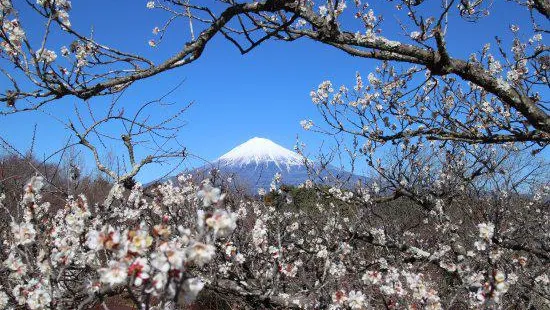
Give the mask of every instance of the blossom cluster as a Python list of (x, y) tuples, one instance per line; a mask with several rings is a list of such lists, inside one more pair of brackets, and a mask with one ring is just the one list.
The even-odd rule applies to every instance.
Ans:
[(72, 5), (70, 0), (36, 0), (37, 4), (47, 10), (51, 10), (51, 14), (60, 21), (63, 26), (68, 28), (71, 27), (71, 23), (69, 19), (69, 15), (68, 13), (71, 9)]
[[(389, 227), (369, 215), (369, 208), (380, 194), (379, 185), (361, 188), (356, 192), (332, 186), (324, 191), (309, 182), (297, 188), (303, 191), (317, 193), (305, 208), (299, 197), (287, 198), (288, 193), (278, 187), (270, 192), (262, 192), (263, 201), (242, 197), (240, 201), (232, 200), (238, 210), (239, 221), (245, 224), (233, 232), (234, 240), (220, 244), (226, 255), (217, 257), (210, 268), (210, 281), (239, 296), (254, 296), (259, 299), (265, 294), (270, 294), (270, 304), (274, 307), (292, 307), (305, 309), (328, 308), (332, 309), (407, 308), (444, 309), (459, 302), (466, 307), (475, 309), (506, 304), (518, 296), (512, 288), (519, 289), (519, 283), (535, 285), (529, 274), (544, 272), (541, 264), (534, 264), (530, 270), (526, 269), (534, 254), (504, 246), (495, 238), (500, 227), (491, 221), (479, 222), (472, 226), (449, 220), (448, 207), (443, 200), (439, 200), (421, 223), (422, 228), (400, 233), (398, 227)], [(439, 177), (439, 185), (442, 189), (456, 181), (447, 174)], [(441, 284), (443, 278), (456, 279), (456, 284)], [(540, 276), (537, 283), (540, 291), (546, 278)], [(274, 183), (284, 183), (280, 176), (274, 176)], [(461, 298), (448, 299), (448, 291)], [(487, 248), (479, 247), (482, 242)], [(464, 228), (467, 232), (459, 233)]]
[(12, 305), (26, 306), (30, 309), (62, 309), (91, 306), (98, 301), (97, 297), (112, 295), (114, 291), (120, 293), (124, 290), (131, 294), (137, 294), (136, 301), (139, 306), (150, 302), (153, 297), (158, 306), (193, 302), (204, 285), (203, 278), (195, 271), (201, 269), (216, 256), (215, 242), (229, 236), (236, 227), (236, 215), (222, 207), (201, 209), (208, 205), (208, 199), (220, 202), (223, 198), (218, 189), (208, 188), (212, 193), (207, 197), (203, 196), (204, 186), (201, 191), (186, 178), (177, 186), (170, 184), (161, 185), (157, 190), (157, 198), (152, 200), (144, 199), (143, 190), (138, 183), (128, 194), (121, 185), (115, 185), (110, 193), (112, 204), (90, 206), (84, 196), (69, 197), (65, 206), (53, 214), (48, 203), (41, 202), (41, 191), (44, 185), (42, 177), (35, 177), (29, 181), (20, 204), (22, 217), (12, 215), (11, 230), (6, 240), (3, 265), (10, 275), (3, 282), (0, 305), (2, 309)]

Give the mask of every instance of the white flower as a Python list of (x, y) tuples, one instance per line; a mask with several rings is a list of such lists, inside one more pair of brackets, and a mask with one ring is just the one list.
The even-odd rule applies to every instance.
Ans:
[(202, 290), (204, 286), (204, 282), (203, 282), (198, 278), (196, 278), (186, 279), (183, 286), (185, 303), (188, 304), (192, 303), (196, 298), (201, 290)]
[(332, 294), (332, 302), (338, 305), (342, 305), (347, 301), (347, 297), (344, 291), (340, 290), (339, 290)]
[(294, 264), (287, 264), (284, 266), (283, 267), (281, 271), (285, 276), (290, 277), (295, 277), (298, 271), (298, 263)]
[(226, 236), (230, 234), (236, 227), (236, 214), (222, 210), (216, 210), (210, 217), (205, 220), (206, 224), (213, 229), (215, 234), (219, 236)]
[(243, 264), (245, 261), (245, 256), (243, 254), (239, 253), (235, 255), (235, 261), (239, 264)]
[(61, 49), (61, 55), (66, 57), (67, 56), (71, 53), (70, 52), (66, 46), (63, 46)]
[(490, 223), (481, 223), (477, 225), (477, 226), (479, 230), (479, 237), (480, 237), (486, 240), (490, 240), (493, 237), (494, 233), (495, 226), (492, 223), (488, 222)]
[(328, 256), (328, 252), (325, 246), (324, 247), (323, 245), (321, 250), (317, 252), (316, 257), (321, 258), (326, 258)]
[(307, 130), (312, 129), (310, 128), (314, 126), (313, 121), (309, 120), (304, 120), (300, 121), (300, 123), (301, 127), (305, 130)]
[(520, 79), (521, 75), (519, 71), (514, 69), (512, 69), (507, 72), (507, 79), (512, 82), (516, 82)]
[(103, 268), (99, 269), (100, 277), (100, 282), (108, 285), (112, 287), (125, 283), (127, 278), (128, 269), (125, 263), (116, 261), (110, 261), (107, 268)]
[(148, 9), (152, 9), (155, 8), (155, 2), (153, 1), (148, 1), (146, 6)]
[(174, 270), (178, 270), (182, 269), (185, 257), (185, 251), (184, 251), (180, 249), (171, 249), (167, 251), (166, 250), (165, 254), (171, 269)]
[(165, 273), (157, 273), (152, 279), (152, 284), (154, 289), (158, 291), (162, 290), (165, 286), (168, 279)]
[(50, 306), (51, 300), (52, 300), (50, 295), (47, 290), (46, 290), (40, 286), (40, 287), (30, 291), (27, 300), (27, 304), (30, 309), (46, 309)]
[(486, 243), (482, 241), (475, 241), (474, 244), (475, 248), (479, 251), (487, 250), (486, 249)]
[(192, 262), (199, 266), (202, 266), (210, 261), (213, 257), (215, 253), (215, 249), (214, 246), (206, 244), (200, 242), (196, 242), (191, 246), (187, 248), (187, 257), (188, 261)]
[(57, 56), (57, 54), (53, 51), (45, 49), (39, 49), (36, 53), (35, 55), (37, 59), (38, 62), (43, 62), (47, 64), (48, 64), (56, 60)]
[(368, 74), (367, 78), (370, 84), (374, 86), (376, 86), (380, 84), (380, 81), (372, 72)]
[(10, 276), (15, 278), (19, 278), (25, 274), (27, 273), (27, 267), (23, 262), (21, 258), (13, 252), (10, 252), (10, 253), (7, 259), (3, 263), (8, 269), (12, 271), (11, 275)]
[(299, 223), (297, 222), (293, 222), (291, 225), (287, 226), (286, 230), (289, 232), (295, 231), (298, 230), (299, 226)]
[(328, 10), (326, 6), (322, 5), (324, 6), (320, 6), (319, 9), (319, 14), (322, 16), (326, 16), (328, 14)]
[(151, 245), (153, 241), (153, 238), (149, 235), (147, 231), (143, 230), (139, 230), (137, 231), (131, 231), (129, 234), (129, 248), (128, 246), (129, 251), (133, 252), (134, 253), (143, 254)]
[(386, 244), (386, 238), (384, 230), (379, 228), (372, 228), (370, 231), (370, 232), (374, 239), (374, 241), (382, 245)]
[(68, 12), (64, 10), (58, 10), (57, 15), (63, 26), (67, 27), (67, 28), (71, 27), (71, 23), (70, 21)]
[(299, 28), (303, 27), (308, 23), (305, 20), (300, 18), (300, 19), (297, 20), (294, 27)]
[(331, 263), (330, 265), (329, 272), (331, 275), (335, 275), (336, 277), (340, 277), (346, 274), (347, 270), (346, 271), (346, 266), (342, 263)]
[(3, 291), (0, 291), (0, 310), (2, 310), (6, 308), (8, 304), (9, 300), (9, 298), (7, 294)]
[(257, 251), (260, 253), (262, 252), (267, 242), (267, 228), (265, 224), (261, 219), (257, 219), (253, 228), (252, 233), (252, 239), (253, 243), (255, 246)]
[(502, 282), (506, 280), (506, 278), (505, 274), (501, 271), (497, 271), (494, 277), (495, 281), (498, 283)]
[(35, 176), (31, 178), (28, 183), (28, 186), (31, 187), (33, 192), (37, 193), (41, 191), (41, 190), (44, 186), (44, 180), (42, 176)]
[(541, 275), (536, 277), (535, 280), (536, 283), (541, 283), (545, 285), (549, 285), (550, 283), (550, 278), (547, 274), (543, 274)]
[(137, 286), (141, 286), (143, 283), (143, 281), (149, 279), (149, 272), (150, 268), (148, 263), (146, 259), (141, 257), (137, 257), (134, 261), (129, 267), (128, 269), (128, 273), (134, 276), (134, 285)]
[(29, 203), (34, 202), (36, 201), (37, 197), (36, 195), (40, 195), (39, 194), (44, 185), (43, 177), (39, 176), (33, 176), (27, 183), (24, 190), (24, 195), (22, 201), (25, 204)]
[(336, 12), (337, 14), (341, 14), (347, 7), (346, 1), (344, 0), (343, 1), (339, 1), (338, 4), (337, 9), (336, 7)]
[(13, 221), (10, 225), (11, 227), (11, 231), (15, 240), (17, 244), (26, 245), (34, 242), (36, 235), (36, 231), (33, 226), (32, 223), (24, 223), (18, 224), (14, 222)]
[(421, 33), (417, 31), (414, 31), (410, 33), (410, 37), (415, 40), (417, 40), (421, 39)]
[(368, 283), (376, 285), (378, 283), (382, 280), (382, 276), (380, 272), (376, 271), (368, 271), (363, 275), (362, 280), (366, 285)]
[(102, 231), (96, 231), (92, 230), (87, 234), (87, 238), (86, 245), (91, 249), (96, 250), (100, 250), (104, 248), (110, 250), (117, 250), (122, 240), (122, 236), (120, 232), (111, 226), (105, 226)]
[(87, 233), (86, 246), (93, 250), (101, 250), (103, 247), (103, 234), (95, 230), (92, 230)]
[(166, 272), (170, 270), (170, 265), (166, 256), (162, 253), (158, 252), (155, 252), (151, 254), (151, 266), (157, 270), (162, 272)]
[(280, 257), (281, 251), (282, 250), (277, 247), (273, 246), (269, 246), (268, 251), (274, 259), (276, 259)]
[(225, 195), (221, 195), (221, 190), (218, 188), (212, 187), (209, 180), (207, 179), (202, 182), (202, 188), (197, 194), (198, 198), (203, 200), (203, 204), (206, 208), (207, 207), (214, 203), (217, 203), (223, 199)]
[(432, 255), (428, 252), (423, 250), (416, 247), (411, 247), (407, 250), (410, 252), (415, 256), (413, 257), (419, 258), (423, 258), (421, 257), (427, 258), (431, 256)]
[(349, 291), (347, 302), (348, 306), (352, 309), (361, 309), (364, 307), (365, 301), (365, 297), (362, 292), (358, 291), (351, 291), (350, 293)]

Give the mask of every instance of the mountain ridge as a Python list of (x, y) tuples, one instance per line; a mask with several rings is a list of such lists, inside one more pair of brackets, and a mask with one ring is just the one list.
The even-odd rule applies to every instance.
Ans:
[(331, 166), (320, 169), (320, 165), (295, 152), (285, 148), (266, 138), (254, 137), (235, 147), (212, 162), (188, 171), (193, 175), (207, 177), (214, 169), (219, 176), (232, 179), (237, 184), (244, 186), (251, 194), (255, 194), (261, 188), (268, 190), (276, 173), (281, 175), (282, 184), (294, 186), (300, 185), (312, 177), (310, 169), (312, 167), (316, 170), (323, 170), (313, 177), (316, 183), (332, 184), (336, 183), (336, 177), (348, 178), (350, 182), (365, 181), (364, 177), (358, 176), (344, 170)]

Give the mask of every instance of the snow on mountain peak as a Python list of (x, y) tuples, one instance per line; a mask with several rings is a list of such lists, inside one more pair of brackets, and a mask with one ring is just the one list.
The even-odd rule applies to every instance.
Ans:
[(254, 163), (255, 165), (266, 164), (272, 162), (281, 169), (283, 165), (288, 169), (292, 166), (303, 164), (303, 160), (300, 155), (281, 146), (268, 139), (255, 137), (236, 147), (227, 153), (221, 156), (218, 160), (223, 163), (229, 165), (241, 166)]

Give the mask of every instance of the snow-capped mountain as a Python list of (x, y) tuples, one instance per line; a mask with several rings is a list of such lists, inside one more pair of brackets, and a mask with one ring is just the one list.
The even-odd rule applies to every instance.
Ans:
[(300, 155), (277, 144), (268, 139), (256, 137), (254, 137), (223, 155), (216, 161), (224, 166), (241, 167), (248, 165), (257, 165), (255, 166), (273, 164), (282, 170), (291, 170), (292, 167), (304, 165), (304, 159)]
[[(306, 159), (297, 153), (283, 147), (268, 139), (255, 137), (234, 148), (211, 163), (197, 169), (192, 173), (197, 174), (204, 174), (209, 172), (213, 169), (217, 169), (220, 175), (225, 178), (231, 178), (238, 184), (255, 192), (260, 188), (268, 190), (275, 174), (280, 172), (282, 179), (282, 183), (289, 185), (297, 185), (302, 183), (308, 179), (314, 179), (318, 182), (324, 180), (330, 183), (329, 178), (340, 177), (349, 177), (354, 182), (361, 178), (333, 167), (329, 167), (315, 177), (309, 174), (306, 164)], [(309, 162), (309, 166), (315, 167), (314, 163)]]

